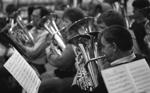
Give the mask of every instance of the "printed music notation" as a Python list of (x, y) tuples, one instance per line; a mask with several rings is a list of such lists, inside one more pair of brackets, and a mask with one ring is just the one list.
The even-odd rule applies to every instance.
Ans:
[(26, 61), (19, 53), (16, 49), (15, 52), (13, 54), (7, 61), (4, 65), (4, 66), (12, 75), (19, 83), (27, 92), (28, 93), (38, 93), (38, 90), (41, 83), (41, 81), (34, 70), (33, 69)]
[(109, 93), (150, 93), (150, 69), (145, 59), (140, 59), (142, 60), (138, 60), (134, 62), (129, 63), (122, 65), (107, 69), (102, 71), (102, 74), (104, 81)]

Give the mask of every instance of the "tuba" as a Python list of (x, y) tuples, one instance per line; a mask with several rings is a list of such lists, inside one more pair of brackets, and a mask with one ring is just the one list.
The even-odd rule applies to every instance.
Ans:
[[(104, 58), (104, 56), (100, 56), (98, 55), (97, 38), (99, 32), (94, 32), (92, 31), (92, 27), (91, 22), (93, 22), (94, 18), (90, 17), (86, 17), (86, 18), (80, 20), (74, 23), (70, 28), (70, 29), (74, 27), (73, 26), (81, 24), (79, 25), (81, 26), (78, 30), (78, 32), (81, 27), (82, 28), (85, 28), (81, 30), (85, 32), (80, 33), (80, 31), (79, 34), (73, 37), (69, 40), (69, 43), (73, 44), (73, 49), (75, 53), (76, 57), (76, 61), (75, 65), (77, 70), (77, 72), (72, 85), (77, 85), (82, 89), (86, 91), (93, 91), (99, 85), (99, 81), (98, 80), (101, 68), (98, 65), (98, 60)], [(82, 22), (82, 27), (81, 25)]]
[(55, 21), (56, 17), (57, 17), (56, 14), (52, 14), (54, 13), (50, 14), (50, 15), (45, 17), (46, 22), (44, 24), (45, 29), (46, 29), (53, 38), (53, 40), (54, 40), (56, 44), (54, 44), (54, 43), (53, 41), (54, 51), (59, 55), (61, 55), (61, 52), (65, 49), (66, 45), (65, 44), (62, 36), (59, 29), (58, 28)]

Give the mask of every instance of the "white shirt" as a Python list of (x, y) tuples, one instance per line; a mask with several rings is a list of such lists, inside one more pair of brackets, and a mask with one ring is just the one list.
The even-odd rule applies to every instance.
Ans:
[(131, 54), (131, 55), (124, 57), (123, 57), (112, 62), (111, 65), (112, 66), (123, 63), (130, 62), (131, 61), (136, 57), (134, 53)]

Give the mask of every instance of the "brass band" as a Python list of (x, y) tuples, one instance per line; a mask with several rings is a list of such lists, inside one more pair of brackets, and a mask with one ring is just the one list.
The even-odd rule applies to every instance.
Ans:
[[(114, 67), (113, 61), (115, 65), (116, 60), (118, 60), (136, 53), (149, 58), (150, 54), (150, 17), (149, 19), (150, 11), (149, 4), (144, 6), (136, 4), (142, 1), (136, 0), (132, 4), (134, 8), (134, 15), (128, 15), (126, 3), (130, 0), (112, 0), (112, 2), (108, 0), (100, 1), (96, 0), (92, 0), (88, 3), (89, 7), (86, 6), (87, 10), (82, 10), (82, 3), (77, 0), (66, 0), (71, 4), (67, 4), (61, 14), (58, 13), (57, 10), (49, 10), (43, 6), (28, 6), (26, 10), (28, 10), (28, 20), (23, 18), (23, 13), (22, 15), (23, 8), (16, 9), (16, 7), (10, 11), (7, 8), (8, 16), (4, 17), (6, 24), (2, 27), (0, 27), (0, 52), (1, 50), (1, 45), (11, 49), (15, 48), (35, 70), (38, 74), (42, 82), (39, 88), (38, 93), (98, 93), (97, 91), (105, 89), (108, 86), (104, 85), (103, 86), (104, 80), (101, 72), (106, 69)], [(0, 53), (3, 53), (2, 58), (6, 57), (9, 49), (6, 51)], [(115, 66), (122, 65), (122, 63), (118, 63)], [(81, 91), (75, 91), (76, 87)], [(3, 39), (9, 40), (3, 42), (2, 43)], [(140, 30), (144, 32), (135, 32)], [(27, 91), (24, 90), (20, 93)], [(1, 24), (3, 23), (0, 19)], [(143, 93), (148, 93), (146, 92), (140, 92)], [(135, 59), (133, 57), (132, 61)], [(108, 93), (108, 91), (103, 92)]]

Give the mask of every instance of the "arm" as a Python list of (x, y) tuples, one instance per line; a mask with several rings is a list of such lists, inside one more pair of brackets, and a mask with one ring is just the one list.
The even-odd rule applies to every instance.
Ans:
[(43, 35), (42, 35), (33, 46), (22, 46), (24, 50), (25, 50), (29, 57), (30, 56), (32, 58), (34, 58), (42, 52), (47, 46), (47, 34)]

